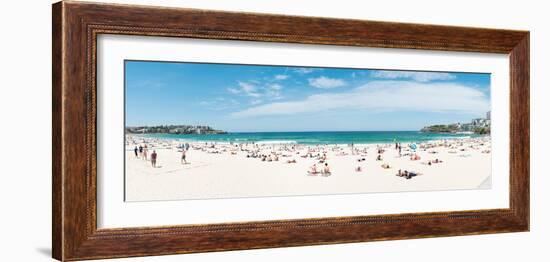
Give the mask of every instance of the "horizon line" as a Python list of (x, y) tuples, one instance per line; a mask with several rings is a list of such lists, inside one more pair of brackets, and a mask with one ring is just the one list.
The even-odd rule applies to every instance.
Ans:
[(231, 133), (270, 133), (285, 132), (289, 133), (310, 132), (420, 132), (420, 130), (305, 130), (299, 131), (295, 130), (287, 131), (225, 131), (224, 129), (224, 132)]

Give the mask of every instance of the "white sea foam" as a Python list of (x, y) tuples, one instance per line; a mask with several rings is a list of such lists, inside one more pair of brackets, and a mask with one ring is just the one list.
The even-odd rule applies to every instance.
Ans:
[(297, 141), (291, 140), (264, 140), (266, 141), (262, 141), (254, 142), (257, 144), (297, 144)]

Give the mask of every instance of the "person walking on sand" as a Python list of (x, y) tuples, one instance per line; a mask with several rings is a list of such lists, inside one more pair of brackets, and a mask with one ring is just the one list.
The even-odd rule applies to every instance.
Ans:
[(184, 147), (185, 151), (188, 151), (190, 146), (189, 143), (185, 143), (185, 147), (184, 145), (185, 149)]
[(186, 157), (186, 150), (184, 150), (186, 149), (182, 150), (181, 160), (181, 164), (185, 164), (183, 163), (187, 164)]
[(138, 158), (138, 148), (136, 145), (134, 149), (135, 157)]
[(153, 168), (157, 168), (156, 167), (157, 154), (155, 150), (154, 149), (151, 155), (151, 163)]
[(400, 143), (398, 147), (399, 154), (400, 158), (402, 154), (402, 148)]
[(148, 148), (146, 144), (143, 149), (143, 157), (145, 161), (148, 161), (148, 155), (147, 157), (148, 152)]

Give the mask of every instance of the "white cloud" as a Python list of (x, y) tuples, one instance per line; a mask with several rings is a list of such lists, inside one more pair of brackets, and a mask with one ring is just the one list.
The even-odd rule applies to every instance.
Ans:
[(329, 78), (324, 76), (320, 76), (322, 77), (308, 79), (309, 84), (314, 87), (323, 89), (327, 89), (332, 88), (341, 87), (346, 85), (346, 83), (343, 79)]
[(265, 91), (263, 95), (269, 99), (273, 100), (277, 100), (282, 98), (281, 90), (284, 88), (281, 85), (277, 84), (270, 84), (265, 87)]
[(246, 93), (255, 92), (256, 90), (256, 86), (252, 84), (244, 82), (238, 82), (239, 87), (241, 87), (242, 91)]
[(235, 94), (240, 94), (242, 91), (238, 89), (234, 88), (229, 88), (227, 89), (230, 93)]
[(281, 75), (275, 75), (274, 78), (276, 80), (284, 80), (289, 78), (289, 75), (279, 74)]
[(270, 84), (272, 85), (268, 85), (268, 88), (272, 90), (281, 90), (282, 88), (282, 86), (278, 84)]
[(454, 83), (421, 83), (410, 81), (374, 81), (347, 92), (312, 95), (302, 100), (296, 101), (271, 103), (253, 107), (230, 114), (235, 117), (247, 117), (307, 113), (341, 109), (363, 110), (408, 111), (441, 112), (464, 112), (480, 114), (486, 112), (490, 107), (489, 99), (480, 91), (470, 87)]
[(281, 85), (276, 83), (264, 85), (260, 85), (255, 83), (253, 85), (252, 81), (244, 82), (238, 81), (238, 88), (227, 88), (228, 92), (235, 95), (239, 95), (251, 97), (257, 100), (262, 97), (263, 98), (272, 100), (281, 99), (282, 97), (281, 91), (284, 87)]
[(241, 94), (252, 97), (260, 97), (261, 95), (262, 94), (258, 93), (258, 88), (253, 84), (245, 82), (240, 82), (239, 80), (238, 84), (239, 88), (227, 88), (227, 91), (233, 94)]
[(388, 79), (411, 79), (415, 81), (422, 82), (429, 82), (435, 80), (452, 80), (456, 78), (454, 75), (448, 73), (430, 72), (423, 72), (401, 71), (392, 71), (381, 70), (377, 71), (372, 71), (371, 76), (375, 78)]
[(296, 72), (294, 73), (303, 74), (308, 74), (319, 70), (321, 69), (311, 68), (293, 68), (292, 71)]
[(257, 99), (253, 100), (250, 102), (252, 105), (256, 105), (261, 103), (264, 102), (260, 99)]

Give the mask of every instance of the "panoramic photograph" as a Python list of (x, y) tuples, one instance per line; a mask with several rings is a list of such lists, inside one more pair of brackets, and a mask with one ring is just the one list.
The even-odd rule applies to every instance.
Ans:
[(125, 60), (125, 122), (124, 131), (125, 164), (124, 183), (125, 201), (149, 201), (292, 196), (458, 190), (479, 190), (491, 188), (491, 75), (484, 73), (414, 71), (370, 69), (176, 62)]

